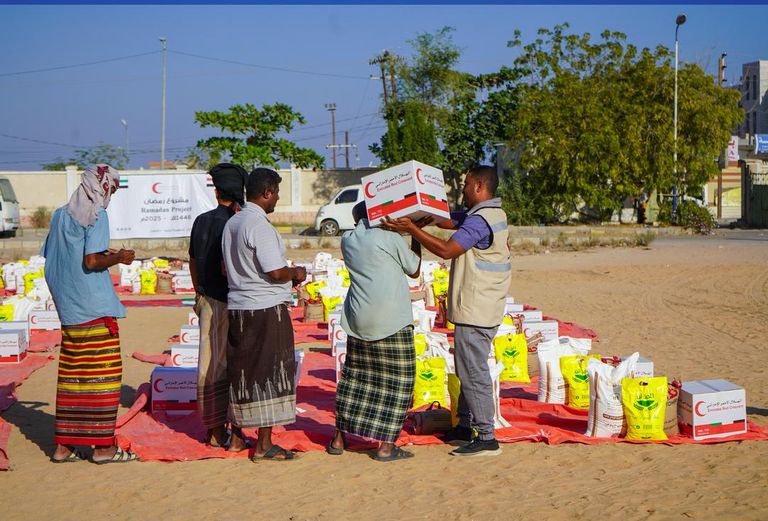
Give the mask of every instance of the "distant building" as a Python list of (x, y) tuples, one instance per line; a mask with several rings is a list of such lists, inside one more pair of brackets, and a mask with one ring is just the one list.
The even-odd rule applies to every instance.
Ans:
[(739, 130), (739, 137), (745, 139), (749, 142), (742, 144), (754, 146), (753, 138), (754, 134), (768, 134), (768, 60), (761, 60), (743, 64), (741, 83), (738, 87), (742, 94), (741, 105), (745, 113), (745, 119)]

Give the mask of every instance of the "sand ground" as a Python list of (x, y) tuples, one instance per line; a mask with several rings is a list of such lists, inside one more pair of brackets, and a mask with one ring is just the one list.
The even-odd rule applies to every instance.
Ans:
[[(612, 444), (594, 446), (521, 443), (504, 445), (501, 457), (462, 460), (448, 456), (448, 446), (416, 447), (412, 460), (384, 464), (351, 452), (335, 458), (320, 452), (306, 453), (297, 461), (252, 463), (246, 459), (201, 461), (185, 463), (137, 463), (99, 467), (91, 464), (52, 465), (47, 460), (52, 451), (56, 366), (53, 362), (33, 375), (18, 391), (20, 401), (3, 414), (14, 425), (8, 449), (14, 470), (0, 474), (0, 517), (5, 520), (157, 519), (161, 520), (244, 519), (308, 520), (323, 519), (503, 519), (590, 520), (677, 519), (768, 520), (768, 442), (745, 442), (703, 446), (675, 446)], [(655, 361), (657, 374), (691, 379), (726, 378), (746, 387), (749, 418), (760, 425), (768, 425), (768, 387), (765, 382), (768, 329), (768, 235), (735, 235), (717, 238), (659, 239), (646, 249), (608, 249), (515, 257), (511, 293), (518, 301), (537, 306), (546, 313), (593, 329), (600, 335), (600, 353), (623, 354), (638, 350)], [(121, 327), (125, 359), (125, 406), (137, 386), (148, 379), (152, 366), (127, 358), (134, 350), (157, 353), (166, 347), (166, 339), (186, 317), (187, 308), (131, 308)]]

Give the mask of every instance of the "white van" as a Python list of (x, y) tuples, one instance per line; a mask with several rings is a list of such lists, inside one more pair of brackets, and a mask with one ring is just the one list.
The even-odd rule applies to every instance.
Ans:
[(12, 185), (9, 179), (5, 177), (0, 177), (0, 236), (5, 237), (15, 237), (20, 221), (20, 210), (18, 201)]
[(320, 208), (317, 214), (314, 227), (316, 231), (325, 236), (336, 236), (340, 231), (353, 229), (355, 225), (352, 215), (352, 208), (359, 202), (363, 200), (362, 185), (350, 185), (342, 188), (332, 197), (330, 202)]

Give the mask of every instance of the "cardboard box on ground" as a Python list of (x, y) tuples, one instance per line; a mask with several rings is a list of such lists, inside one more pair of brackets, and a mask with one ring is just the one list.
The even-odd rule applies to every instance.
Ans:
[(417, 161), (411, 161), (365, 176), (361, 179), (370, 225), (378, 226), (385, 215), (391, 218), (408, 217), (414, 220), (429, 216), (443, 220), (450, 217), (443, 174), (441, 170)]

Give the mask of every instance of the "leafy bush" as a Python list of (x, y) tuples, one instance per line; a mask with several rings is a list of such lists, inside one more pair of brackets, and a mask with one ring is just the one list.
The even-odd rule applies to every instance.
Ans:
[(671, 201), (665, 201), (660, 207), (657, 219), (661, 224), (667, 224), (678, 225), (701, 234), (710, 234), (717, 226), (717, 222), (708, 209), (697, 205), (694, 201), (683, 200), (678, 203), (677, 210), (676, 222), (673, 222), (671, 206)]
[(50, 225), (52, 215), (50, 210), (47, 207), (39, 206), (31, 216), (31, 221), (34, 228), (48, 228)]

